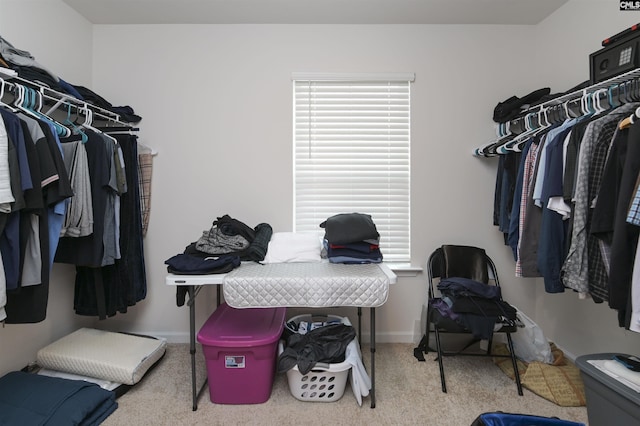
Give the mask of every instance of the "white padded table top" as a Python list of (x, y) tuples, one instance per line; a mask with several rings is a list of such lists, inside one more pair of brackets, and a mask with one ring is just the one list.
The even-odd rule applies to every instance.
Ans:
[(378, 307), (385, 303), (388, 297), (388, 285), (395, 282), (395, 274), (382, 264), (335, 264), (326, 262), (316, 263), (279, 263), (269, 264), (247, 263), (225, 275), (223, 280), (225, 301), (231, 306), (237, 308), (262, 307), (329, 307), (342, 306), (365, 307)]

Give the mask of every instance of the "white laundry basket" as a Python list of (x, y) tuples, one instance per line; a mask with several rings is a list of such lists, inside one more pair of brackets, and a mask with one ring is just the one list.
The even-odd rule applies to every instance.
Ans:
[[(290, 391), (295, 398), (302, 401), (321, 402), (333, 402), (338, 400), (343, 396), (349, 374), (352, 365), (346, 361), (341, 363), (317, 363), (311, 371), (304, 375), (300, 373), (297, 365), (286, 372)], [(320, 317), (309, 314), (292, 317), (288, 323), (294, 322), (297, 326), (303, 321), (311, 322), (314, 321), (340, 321), (346, 325), (352, 325), (347, 317), (341, 317), (333, 315), (328, 315)], [(279, 355), (284, 349), (282, 340), (279, 344)]]

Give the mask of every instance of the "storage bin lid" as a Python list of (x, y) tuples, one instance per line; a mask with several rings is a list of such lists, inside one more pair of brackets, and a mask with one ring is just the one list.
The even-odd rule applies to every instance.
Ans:
[(583, 374), (587, 375), (601, 384), (620, 395), (625, 397), (637, 405), (640, 405), (640, 395), (632, 389), (615, 379), (588, 362), (590, 360), (608, 360), (612, 359), (614, 355), (624, 355), (626, 354), (612, 353), (600, 353), (596, 354), (590, 354), (577, 357), (575, 362)]
[(198, 341), (203, 345), (225, 347), (253, 347), (273, 343), (279, 339), (283, 331), (286, 308), (257, 308), (235, 309), (224, 303), (218, 307), (201, 328), (197, 336)]

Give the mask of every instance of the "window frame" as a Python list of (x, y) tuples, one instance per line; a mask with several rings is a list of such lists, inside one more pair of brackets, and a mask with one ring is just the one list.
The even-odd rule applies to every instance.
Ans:
[[(380, 247), (386, 262), (407, 263), (411, 262), (411, 205), (410, 201), (411, 185), (411, 84), (415, 78), (414, 73), (330, 73), (292, 73), (293, 107), (293, 228), (295, 232), (315, 232), (320, 236), (324, 234), (319, 224), (332, 214), (355, 212), (371, 214), (381, 236)], [(349, 199), (342, 204), (334, 198), (329, 207), (319, 207), (321, 199), (330, 191), (344, 192), (336, 181), (347, 173), (331, 162), (340, 163), (338, 153), (345, 142), (354, 142), (344, 150), (352, 169), (373, 167), (362, 172), (365, 177), (356, 178), (364, 187), (353, 189)], [(358, 114), (349, 109), (344, 122), (336, 123), (335, 115), (328, 119), (322, 115), (339, 114), (344, 98), (325, 100), (322, 96), (341, 96), (355, 87), (355, 101), (344, 102), (347, 107), (363, 108), (359, 113), (368, 107), (377, 111), (368, 114), (365, 120), (349, 118)], [(328, 182), (327, 187), (314, 183), (317, 188), (323, 188), (326, 194), (318, 195), (310, 183), (300, 184), (301, 175), (311, 176), (312, 172), (299, 170), (305, 167), (324, 173), (321, 181)], [(359, 208), (357, 201), (365, 191), (375, 194), (376, 182), (383, 182), (386, 186), (384, 195), (372, 195), (367, 200), (368, 208)], [(375, 164), (360, 164), (359, 157), (356, 162), (354, 147), (358, 144), (367, 151), (369, 163), (379, 163), (378, 175), (374, 176)], [(381, 99), (379, 94), (385, 86), (388, 90), (386, 107), (390, 110), (385, 121), (379, 111)], [(303, 186), (313, 195), (311, 202), (300, 201), (299, 189)], [(318, 160), (319, 166), (310, 165), (313, 155), (329, 157)], [(300, 153), (303, 148), (308, 150), (309, 159), (303, 161)], [(304, 84), (308, 85), (307, 98), (300, 94)], [(382, 153), (382, 147), (386, 145), (388, 153)], [(333, 181), (325, 179), (326, 175), (333, 176)], [(372, 86), (376, 86), (372, 93), (367, 92)], [(351, 170), (352, 174), (357, 175), (359, 170)], [(350, 138), (349, 131), (357, 136)], [(312, 155), (312, 147), (318, 150)], [(343, 88), (345, 93), (336, 93)], [(356, 126), (350, 130), (348, 124)], [(340, 104), (337, 108), (331, 102)], [(382, 171), (388, 175), (382, 178)], [(312, 96), (311, 85), (315, 90)]]

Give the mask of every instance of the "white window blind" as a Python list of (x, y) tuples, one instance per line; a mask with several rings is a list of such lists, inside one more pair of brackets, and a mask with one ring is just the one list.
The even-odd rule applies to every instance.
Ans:
[(370, 214), (380, 234), (380, 248), (386, 262), (410, 262), (410, 83), (413, 79), (412, 75), (402, 75), (400, 80), (387, 75), (376, 78), (369, 75), (332, 76), (320, 78), (305, 77), (294, 74), (294, 219), (296, 232), (313, 231), (323, 234), (319, 224), (333, 214), (354, 212)]

